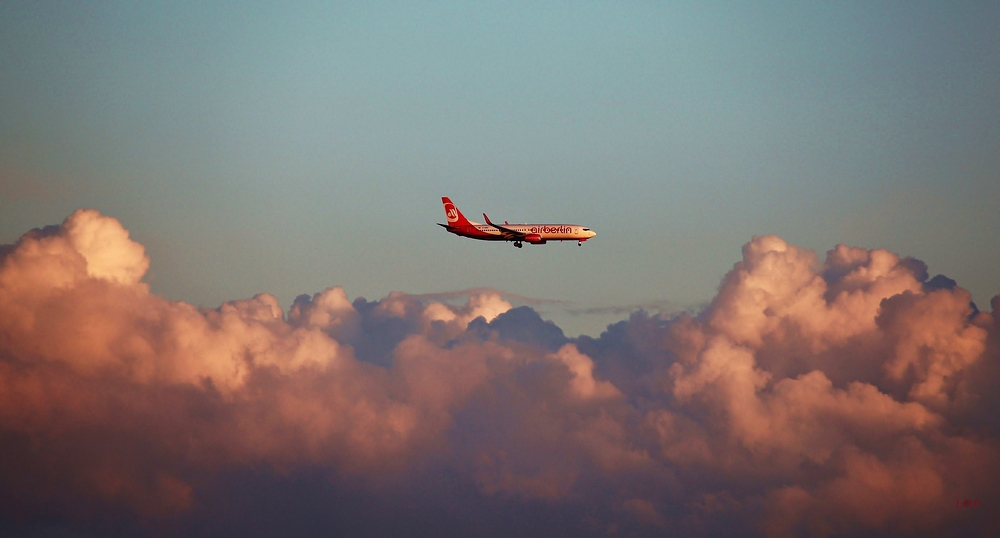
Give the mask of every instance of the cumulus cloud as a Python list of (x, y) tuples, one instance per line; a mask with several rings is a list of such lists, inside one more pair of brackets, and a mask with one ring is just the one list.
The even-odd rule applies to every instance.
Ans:
[(997, 382), (1000, 378), (1000, 297), (988, 313), (974, 308), (966, 291), (944, 277), (929, 279), (924, 263), (885, 251), (837, 246), (822, 259), (775, 236), (753, 238), (704, 311), (670, 317), (636, 313), (596, 337), (569, 338), (526, 305), (516, 308), (495, 290), (472, 290), (460, 306), (441, 297), (395, 293), (376, 301), (350, 297), (338, 286), (297, 298), (287, 311), (268, 293), (206, 309), (156, 296), (141, 280), (151, 261), (116, 219), (80, 209), (59, 225), (33, 230), (0, 251), (0, 526), (16, 530), (55, 525), (92, 533), (231, 534), (395, 533), (419, 527), (429, 534), (661, 535), (670, 531), (691, 534), (829, 535), (862, 532), (913, 534), (996, 529), (995, 510), (955, 508), (956, 499), (996, 502), (1000, 464)]

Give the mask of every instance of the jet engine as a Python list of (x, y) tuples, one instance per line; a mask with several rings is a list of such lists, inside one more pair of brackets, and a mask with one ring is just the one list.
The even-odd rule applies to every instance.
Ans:
[(539, 234), (528, 234), (524, 236), (524, 241), (532, 244), (536, 244), (540, 245), (542, 244), (546, 244), (547, 241), (542, 239)]

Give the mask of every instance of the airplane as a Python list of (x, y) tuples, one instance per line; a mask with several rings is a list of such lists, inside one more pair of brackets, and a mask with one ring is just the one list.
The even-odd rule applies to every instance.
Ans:
[(483, 213), (486, 224), (469, 221), (458, 209), (448, 197), (441, 197), (448, 224), (436, 223), (448, 231), (459, 236), (480, 240), (493, 241), (512, 241), (515, 247), (522, 248), (524, 242), (537, 245), (545, 244), (549, 241), (561, 241), (574, 240), (578, 242), (578, 246), (582, 246), (583, 242), (597, 235), (590, 229), (576, 224), (529, 224), (511, 225), (505, 221), (503, 225), (498, 225), (491, 222), (487, 215)]

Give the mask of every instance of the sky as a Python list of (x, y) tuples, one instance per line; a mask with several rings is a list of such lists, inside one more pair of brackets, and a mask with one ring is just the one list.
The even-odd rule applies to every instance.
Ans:
[[(119, 218), (149, 250), (154, 265), (148, 280), (158, 294), (207, 306), (267, 290), (288, 306), (296, 296), (340, 284), (351, 297), (380, 298), (392, 291), (439, 293), (482, 287), (554, 302), (545, 312), (572, 332), (595, 335), (625, 312), (650, 304), (677, 312), (709, 301), (742, 245), (754, 235), (775, 234), (822, 253), (838, 244), (887, 249), (919, 258), (969, 289), (980, 305), (1000, 291), (997, 202), (1000, 198), (1000, 46), (995, 3), (767, 3), (434, 3), (227, 3), (4, 2), (0, 43), (0, 170), (0, 241), (10, 243), (29, 229), (59, 222), (80, 206)], [(600, 235), (583, 249), (570, 243), (520, 249), (459, 239), (433, 225), (444, 220), (439, 197), (450, 196), (464, 213), (518, 222), (567, 222), (588, 225)]]
[[(0, 443), (13, 456), (0, 466), (0, 530), (8, 533), (143, 534), (394, 534), (424, 523), (430, 534), (703, 534), (828, 535), (954, 529), (985, 534), (998, 523), (984, 510), (953, 511), (956, 498), (1000, 499), (981, 476), (1000, 467), (998, 303), (1000, 284), (1000, 5), (994, 2), (544, 2), (14, 2), (0, 3)], [(446, 195), (471, 219), (582, 224), (599, 234), (585, 244), (512, 245), (461, 239), (440, 229)]]

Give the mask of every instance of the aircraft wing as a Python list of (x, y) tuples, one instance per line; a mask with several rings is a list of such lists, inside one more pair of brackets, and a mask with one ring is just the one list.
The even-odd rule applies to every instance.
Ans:
[(507, 238), (517, 240), (523, 240), (527, 234), (502, 226), (492, 223), (486, 214), (484, 212), (483, 216), (487, 223), (499, 231)]

